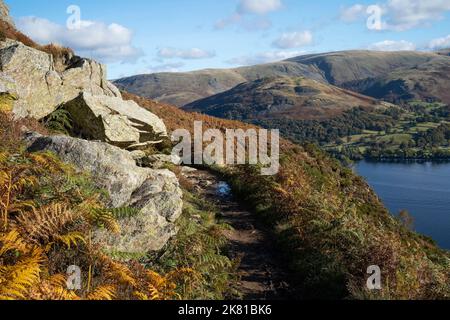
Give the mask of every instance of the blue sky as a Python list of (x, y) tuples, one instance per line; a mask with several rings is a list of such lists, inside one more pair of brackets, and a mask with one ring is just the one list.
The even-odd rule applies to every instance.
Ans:
[[(5, 0), (11, 8), (11, 13), (19, 28), (39, 42), (56, 42), (72, 47), (82, 55), (96, 58), (109, 65), (109, 77), (114, 78), (136, 74), (165, 71), (186, 71), (207, 68), (227, 68), (279, 60), (300, 54), (351, 49), (400, 50), (430, 50), (450, 46), (450, 0), (380, 0), (376, 1), (354, 0), (222, 0), (218, 1), (208, 0), (57, 0)], [(79, 6), (81, 21), (74, 30), (68, 30), (66, 24), (68, 18), (78, 16), (66, 13), (70, 5)], [(379, 19), (372, 20), (371, 29), (367, 25), (367, 20), (376, 16), (379, 11)], [(371, 14), (367, 13), (368, 7), (375, 5), (372, 9)]]

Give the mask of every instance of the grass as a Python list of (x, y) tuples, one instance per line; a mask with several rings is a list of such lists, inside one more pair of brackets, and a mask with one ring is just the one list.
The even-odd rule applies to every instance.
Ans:
[(387, 134), (389, 135), (385, 135), (378, 138), (377, 141), (382, 142), (388, 142), (391, 144), (395, 145), (399, 145), (403, 143), (409, 143), (407, 142), (411, 141), (412, 137), (410, 134)]

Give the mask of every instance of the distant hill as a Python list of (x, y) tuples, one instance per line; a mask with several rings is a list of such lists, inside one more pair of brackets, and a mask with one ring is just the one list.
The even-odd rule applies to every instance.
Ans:
[(257, 80), (241, 84), (230, 90), (201, 100), (196, 101), (182, 108), (188, 111), (195, 111), (222, 118), (244, 120), (269, 119), (290, 119), (298, 120), (327, 119), (341, 114), (345, 111), (358, 107), (373, 107), (380, 106), (379, 102), (375, 99), (314, 80), (306, 78), (280, 77), (271, 77)]
[(138, 75), (113, 81), (119, 88), (138, 95), (153, 99), (157, 101), (172, 104), (181, 107), (191, 102), (229, 90), (237, 85), (245, 82), (267, 77), (280, 76), (306, 76), (321, 79), (321, 77), (313, 72), (309, 72), (309, 67), (288, 61), (233, 69), (208, 69), (184, 73), (160, 73), (144, 75)]
[(405, 99), (424, 98), (428, 100), (439, 100), (446, 103), (450, 103), (448, 73), (450, 66), (450, 58), (444, 51), (438, 52), (407, 52), (347, 51), (305, 55), (279, 62), (240, 68), (216, 70), (212, 69), (185, 73), (164, 73), (136, 76), (120, 79), (115, 82), (119, 87), (133, 93), (167, 103), (183, 106), (204, 98), (229, 90), (242, 83), (270, 77), (284, 76), (289, 77), (304, 77), (344, 88), (389, 101), (396, 102)]
[(398, 103), (402, 101), (418, 100), (430, 102), (440, 101), (450, 105), (450, 56), (439, 55), (429, 61), (410, 68), (405, 68), (395, 69), (385, 75), (351, 82), (344, 83), (342, 87), (379, 99), (383, 99), (391, 102)]

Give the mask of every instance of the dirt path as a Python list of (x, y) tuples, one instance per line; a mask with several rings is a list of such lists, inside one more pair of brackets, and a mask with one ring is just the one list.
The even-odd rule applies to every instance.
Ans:
[(237, 288), (243, 295), (244, 299), (256, 300), (275, 299), (283, 299), (288, 298), (289, 287), (286, 281), (288, 275), (283, 269), (283, 265), (277, 257), (277, 252), (274, 247), (269, 235), (251, 213), (242, 208), (232, 195), (229, 187), (225, 182), (221, 181), (214, 175), (206, 171), (186, 168), (183, 171), (184, 176), (193, 184), (196, 190), (218, 206), (223, 220), (234, 228), (233, 230), (227, 231), (226, 236), (230, 243), (230, 254), (231, 258), (241, 258), (241, 263), (238, 269), (240, 280)]

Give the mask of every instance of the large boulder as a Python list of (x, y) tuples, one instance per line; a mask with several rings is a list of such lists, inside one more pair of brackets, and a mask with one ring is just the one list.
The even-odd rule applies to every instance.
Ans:
[[(83, 91), (98, 95), (104, 95), (114, 97), (120, 97), (120, 91), (106, 79), (106, 67), (89, 59), (76, 58), (63, 72), (58, 72), (55, 68), (53, 56), (45, 52), (26, 46), (20, 42), (7, 39), (0, 43), (0, 70), (3, 78), (9, 79), (14, 83), (18, 98), (14, 106), (14, 113), (18, 118), (29, 117), (41, 119), (53, 112), (58, 106), (74, 99)], [(0, 78), (0, 84), (6, 82)]]
[(132, 148), (143, 144), (156, 142), (162, 137), (167, 137), (167, 130), (163, 121), (152, 113), (142, 108), (133, 101), (125, 101), (120, 98), (101, 95), (93, 95), (87, 92), (82, 92), (77, 98), (63, 105), (64, 109), (70, 112), (73, 121), (80, 132), (91, 139), (104, 141), (123, 148)]
[(121, 232), (118, 236), (104, 230), (98, 230), (94, 236), (95, 242), (103, 245), (106, 250), (112, 253), (121, 253), (125, 256), (144, 254), (148, 252), (161, 250), (170, 238), (175, 235), (177, 230), (174, 223), (182, 213), (182, 193), (176, 176), (168, 170), (156, 170), (138, 167), (131, 153), (105, 143), (88, 141), (65, 136), (43, 136), (36, 134), (29, 134), (26, 139), (29, 152), (42, 151), (50, 151), (56, 154), (64, 161), (72, 164), (80, 170), (89, 172), (98, 186), (108, 191), (111, 200), (110, 207), (131, 207), (139, 210), (138, 214), (119, 220)]

